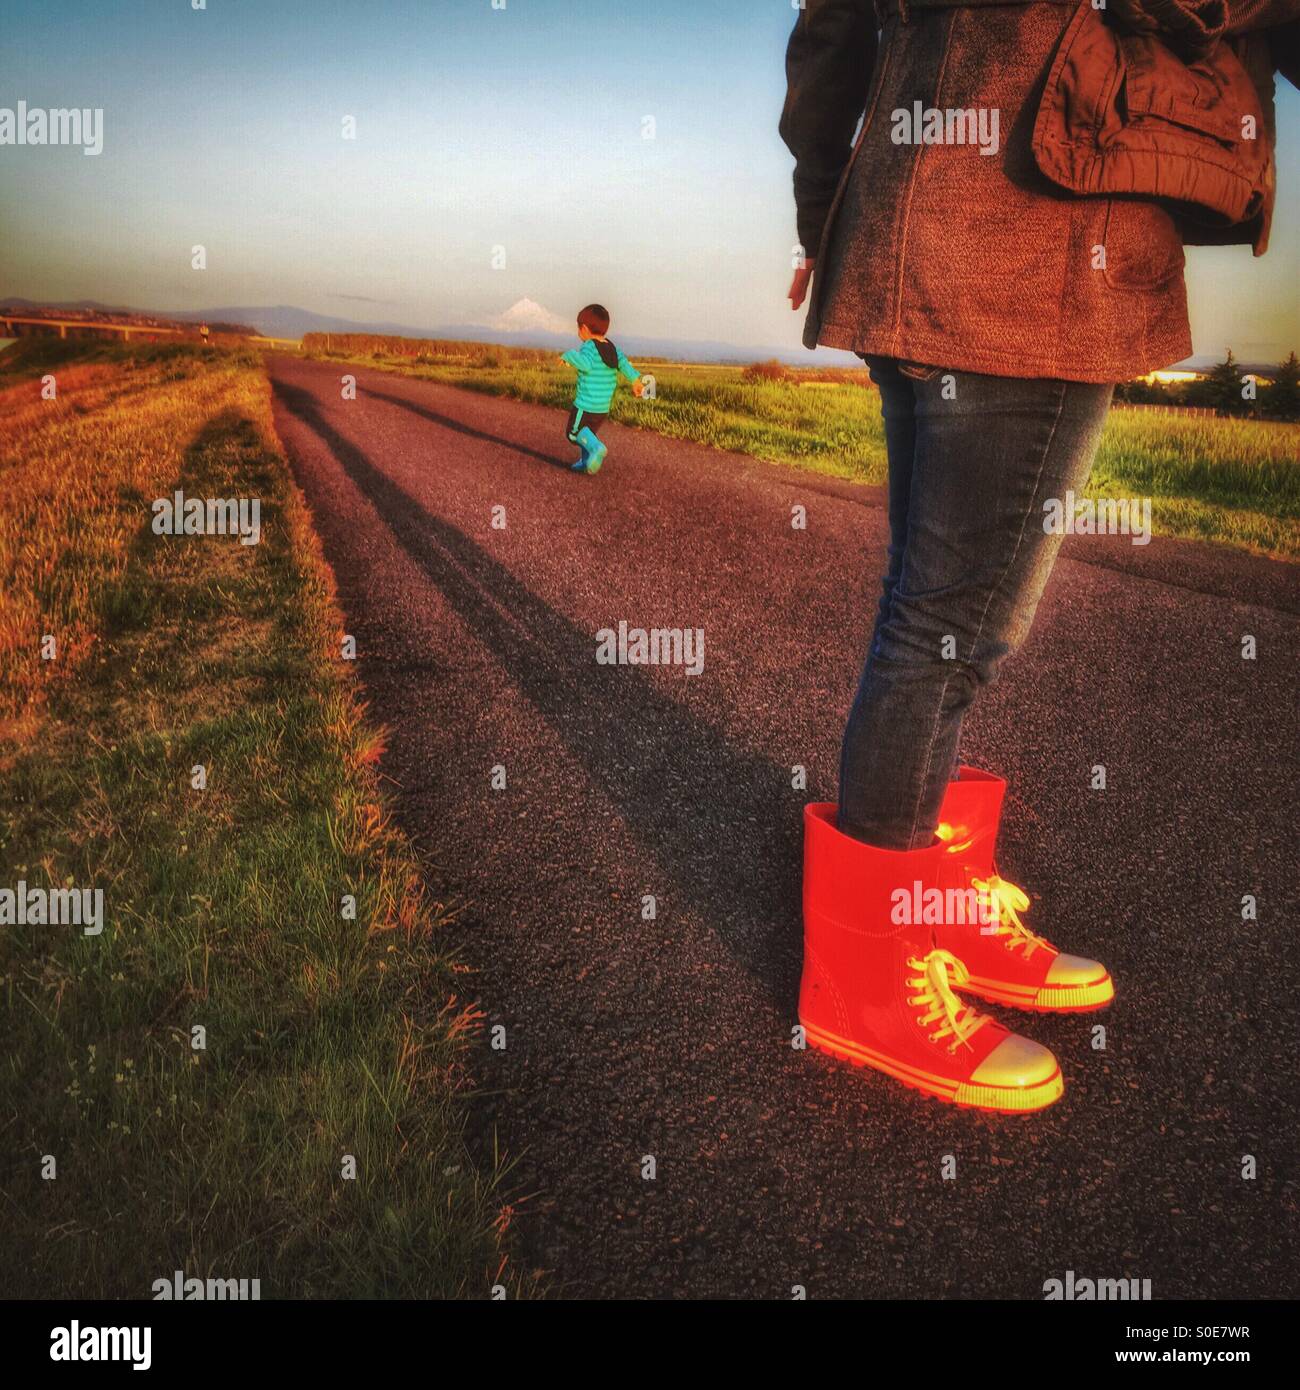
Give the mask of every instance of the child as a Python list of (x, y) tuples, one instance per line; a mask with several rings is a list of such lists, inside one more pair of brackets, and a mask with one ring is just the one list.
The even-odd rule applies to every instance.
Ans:
[(637, 371), (628, 360), (606, 337), (611, 317), (602, 305), (590, 304), (577, 315), (578, 334), (583, 346), (562, 354), (561, 360), (575, 369), (578, 375), (574, 405), (568, 417), (567, 438), (582, 448), (582, 456), (572, 467), (572, 471), (591, 474), (598, 472), (608, 451), (596, 434), (606, 418), (621, 373), (630, 381), (635, 395), (640, 397), (645, 387)]

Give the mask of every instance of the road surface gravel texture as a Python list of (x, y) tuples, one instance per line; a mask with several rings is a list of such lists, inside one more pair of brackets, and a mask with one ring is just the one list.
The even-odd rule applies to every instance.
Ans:
[[(1097, 1015), (999, 1015), (1057, 1052), (1068, 1087), (1060, 1104), (1028, 1118), (957, 1111), (882, 1077), (791, 1046), (800, 966), (801, 805), (834, 797), (839, 738), (873, 616), (886, 533), (881, 491), (610, 424), (608, 461), (598, 477), (572, 476), (562, 412), (344, 364), (270, 358), (276, 424), (324, 541), (374, 717), (392, 731), (383, 765), (438, 900), (462, 903), (455, 934), (488, 1025), (505, 1025), (505, 1050), (475, 1042), (471, 1141), (488, 1155), (494, 1129), (515, 1159), (517, 1255), (567, 1297), (987, 1297), (1038, 1300), (1048, 1278), (1150, 1278), (1154, 1299), (1296, 1296), (1297, 1211), (1295, 661), (1300, 596), (1292, 567), (1224, 548), (1158, 539), (1141, 548), (1122, 537), (1068, 537), (1029, 641), (968, 719), (963, 758), (1010, 778), (998, 867), (1034, 899), (1027, 921), (1063, 948), (1104, 960), (1118, 983), (1116, 1004)], [(597, 631), (630, 626), (704, 628), (705, 668), (597, 664)], [(1242, 921), (1245, 894), (1258, 900), (1258, 921)], [(343, 373), (357, 376), (357, 399), (343, 399)]]

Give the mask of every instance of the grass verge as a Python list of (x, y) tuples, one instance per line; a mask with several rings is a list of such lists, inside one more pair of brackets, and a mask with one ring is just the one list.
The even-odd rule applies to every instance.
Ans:
[[(1111, 412), (1084, 496), (1152, 498), (1152, 527), (1157, 534), (1225, 543), (1282, 559), (1300, 559), (1300, 470), (1296, 464), (1300, 425), (1157, 414), (1117, 408)], [(621, 423), (850, 480), (879, 485), (886, 479), (886, 455), (878, 394), (860, 385), (833, 379), (838, 373), (794, 371), (786, 381), (743, 380), (741, 368), (675, 365), (652, 368), (657, 382), (657, 398), (641, 402), (620, 390), (610, 414)], [(557, 365), (487, 358), (487, 364), (331, 354), (332, 358), (568, 410), (573, 374)]]
[[(485, 1297), (495, 1283), (524, 1292), (505, 1256), (503, 1172), (478, 1173), (462, 1142), (465, 1040), (478, 1021), (446, 944), (449, 916), (423, 896), (418, 860), (386, 815), (373, 766), (381, 749), (340, 652), (341, 626), (326, 565), (271, 429), (268, 391), (256, 357), (199, 350), (96, 348), (91, 358), (8, 362), (0, 379), (0, 654), (3, 790), (0, 794), (0, 886), (102, 888), (106, 926), (97, 937), (70, 926), (0, 924), (0, 1000), (6, 1043), (0, 1069), (0, 1219), (5, 1233), (0, 1295), (31, 1297), (143, 1297), (178, 1268), (188, 1277), (261, 1279), (261, 1297)], [(262, 540), (152, 534), (149, 502), (180, 488), (189, 496), (260, 499)], [(58, 399), (40, 401), (35, 378), (54, 368)], [(42, 636), (56, 638), (57, 659), (41, 660)]]

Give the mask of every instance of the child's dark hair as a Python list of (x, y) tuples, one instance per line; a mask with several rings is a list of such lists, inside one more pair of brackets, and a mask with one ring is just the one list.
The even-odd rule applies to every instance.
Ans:
[(607, 332), (610, 322), (610, 316), (607, 310), (600, 304), (590, 304), (581, 309), (577, 316), (577, 323), (586, 328), (595, 335), (602, 336)]

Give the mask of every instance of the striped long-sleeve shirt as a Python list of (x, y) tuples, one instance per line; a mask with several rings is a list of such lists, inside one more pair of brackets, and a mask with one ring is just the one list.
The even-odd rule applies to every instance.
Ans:
[(597, 339), (588, 339), (580, 347), (562, 354), (561, 360), (574, 368), (578, 375), (574, 404), (583, 411), (595, 413), (607, 413), (617, 386), (620, 374), (632, 382), (638, 380), (640, 375), (623, 353), (609, 343), (604, 344), (609, 356), (614, 358), (616, 365), (610, 365), (604, 360)]

